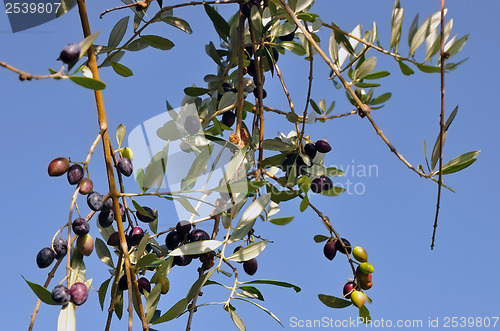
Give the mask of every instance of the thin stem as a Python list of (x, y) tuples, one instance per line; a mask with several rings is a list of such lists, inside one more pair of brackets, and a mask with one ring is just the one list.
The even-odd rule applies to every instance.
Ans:
[[(94, 92), (98, 116), (99, 125), (101, 130), (105, 130), (102, 138), (104, 155), (108, 180), (109, 193), (113, 200), (114, 211), (117, 223), (118, 231), (120, 235), (120, 244), (124, 257), (128, 288), (129, 289), (128, 296), (129, 301), (128, 310), (129, 314), (128, 329), (131, 331), (133, 326), (132, 319), (133, 314), (132, 289), (132, 274), (130, 268), (130, 262), (126, 240), (123, 230), (123, 226), (119, 204), (118, 200), (119, 192), (117, 191), (113, 169), (112, 155), (113, 151), (107, 129), (107, 121), (102, 92), (101, 90), (95, 90)], [(85, 0), (77, 0), (78, 6), (84, 37), (90, 36), (91, 32), (87, 15)], [(88, 64), (94, 79), (99, 80), (99, 74), (95, 56), (94, 47), (90, 46), (87, 53), (89, 59)], [(142, 323), (143, 329), (147, 331), (148, 327), (143, 311), (141, 297), (138, 298), (139, 313)], [(136, 294), (140, 296), (138, 288), (136, 288)], [(134, 282), (135, 287), (137, 287), (137, 283)]]
[(243, 83), (244, 75), (244, 38), (245, 18), (239, 10), (238, 40), (238, 86), (236, 114), (237, 119), (236, 126), (236, 134), (238, 138), (238, 144), (241, 139), (241, 132), (242, 116), (244, 104), (244, 81)]
[[(289, 92), (284, 81), (282, 74), (277, 64), (273, 58), (273, 64), (275, 68), (277, 75), (278, 76), (283, 89), (288, 101), (291, 112), (295, 114), (294, 106)], [(298, 123), (295, 123), (296, 130), (297, 134), (298, 134), (300, 130), (299, 129)]]
[(442, 182), (443, 151), (444, 139), (444, 132), (445, 122), (444, 118), (445, 114), (445, 95), (444, 76), (445, 70), (444, 33), (444, 0), (440, 0), (441, 4), (441, 19), (440, 26), (441, 24), (440, 35), (440, 58), (441, 56), (440, 67), (441, 99), (440, 126), (440, 133), (439, 138), (440, 142), (439, 147), (439, 167), (438, 188), (438, 192), (437, 197), (435, 218), (433, 228), (432, 240), (431, 245), (431, 251), (434, 248), (436, 232), (437, 230), (439, 213), (441, 196)]
[(63, 65), (59, 72), (53, 74), (47, 75), (35, 75), (22, 71), (11, 66), (4, 62), (0, 61), (0, 66), (1, 66), (10, 70), (18, 74), (19, 74), (19, 76), (20, 80), (24, 81), (25, 80), (40, 79), (61, 78), (67, 78), (67, 76), (63, 75), (64, 70), (66, 66)]
[[(309, 59), (309, 69), (308, 84), (308, 88), (304, 111), (303, 113), (302, 124), (302, 129), (299, 136), (299, 144), (300, 145), (302, 150), (302, 142), (305, 130), (305, 126), (307, 114), (308, 109), (310, 101), (312, 89), (313, 75), (313, 68), (314, 68), (313, 64), (312, 47), (310, 43), (308, 43), (309, 53), (310, 54)], [(307, 25), (303, 25), (305, 26), (307, 30), (308, 29)]]

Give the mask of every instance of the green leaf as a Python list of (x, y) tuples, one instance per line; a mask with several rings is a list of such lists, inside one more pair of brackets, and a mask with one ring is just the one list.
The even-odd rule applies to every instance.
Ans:
[(111, 61), (112, 62), (110, 62), (113, 69), (116, 73), (124, 77), (129, 77), (133, 75), (133, 72), (127, 67), (120, 63)]
[(275, 139), (267, 139), (262, 142), (262, 148), (269, 150), (282, 151), (290, 151), (295, 149), (295, 146), (286, 143), (282, 141), (278, 138), (273, 138)]
[(322, 113), (315, 101), (312, 99), (310, 99), (310, 103), (312, 107), (315, 112), (321, 115)]
[(300, 190), (304, 193), (307, 193), (309, 190), (311, 186), (311, 181), (308, 176), (303, 176), (299, 178), (298, 182), (298, 186)]
[(398, 62), (400, 69), (404, 75), (409, 76), (413, 74), (414, 74), (413, 68), (412, 70), (408, 65), (407, 65), (403, 62), (399, 60), (396, 62)]
[(390, 75), (390, 72), (386, 71), (378, 71), (380, 72), (375, 72), (367, 75), (363, 78), (365, 79), (377, 79), (385, 77)]
[(408, 36), (408, 45), (411, 46), (411, 42), (418, 28), (418, 22), (419, 14), (417, 13), (410, 26)]
[(218, 110), (220, 110), (232, 105), (236, 103), (237, 98), (237, 94), (233, 92), (229, 91), (227, 92), (225, 92), (219, 102), (218, 106)]
[(159, 36), (153, 35), (144, 35), (146, 36), (141, 36), (141, 40), (142, 40), (149, 45), (155, 48), (162, 50), (168, 50), (174, 47), (174, 43), (167, 39)]
[(391, 98), (392, 94), (392, 93), (389, 92), (381, 95), (375, 98), (370, 101), (370, 105), (374, 105), (381, 104), (387, 101)]
[(195, 97), (203, 95), (209, 92), (210, 90), (205, 88), (193, 87), (189, 87), (184, 89), (184, 93), (189, 96)]
[(331, 168), (327, 168), (326, 171), (325, 175), (329, 177), (333, 177), (344, 176), (344, 171), (338, 169), (333, 167), (329, 167)]
[(237, 241), (241, 239), (247, 235), (254, 225), (255, 224), (255, 220), (241, 227), (234, 230), (230, 237), (228, 241), (228, 243), (232, 243)]
[(339, 65), (339, 53), (338, 44), (335, 38), (335, 30), (332, 29), (332, 33), (329, 42), (329, 53), (332, 60), (335, 64)]
[(305, 195), (300, 204), (300, 211), (302, 212), (306, 210), (309, 204), (309, 200), (307, 195)]
[(117, 22), (110, 34), (108, 41), (108, 47), (110, 47), (114, 48), (118, 46), (123, 38), (126, 32), (129, 19), (128, 15)]
[(164, 179), (167, 164), (168, 148), (168, 142), (162, 151), (160, 151), (154, 155), (150, 162), (145, 170), (144, 178), (142, 183), (143, 187), (148, 189), (154, 186), (155, 184), (160, 187)]
[(75, 306), (72, 302), (70, 302), (62, 308), (59, 315), (58, 320), (58, 324), (57, 331), (75, 331), (76, 329)]
[(155, 314), (158, 303), (159, 302), (162, 289), (162, 287), (161, 283), (157, 283), (151, 291), (151, 292), (147, 298), (146, 301), (144, 312), (145, 312), (146, 321), (151, 321)]
[(440, 73), (441, 70), (439, 66), (433, 66), (418, 64), (416, 64), (417, 68), (423, 72), (426, 73)]
[(295, 42), (291, 41), (285, 41), (280, 43), (280, 46), (290, 51), (299, 56), (303, 56), (306, 55), (306, 51), (303, 46)]
[(234, 230), (242, 228), (251, 222), (253, 222), (264, 210), (269, 203), (271, 199), (271, 193), (267, 193), (254, 200), (250, 205), (243, 213), (240, 220)]
[[(410, 44), (410, 48), (409, 55), (413, 56), (416, 50), (429, 35), (436, 29), (440, 22), (441, 13), (437, 12), (434, 14), (425, 21), (423, 23), (418, 29), (412, 39)], [(446, 8), (444, 13), (446, 16)]]
[(121, 124), (117, 127), (116, 132), (116, 139), (118, 144), (118, 148), (120, 148), (123, 141), (125, 137), (126, 131), (126, 127), (123, 125)]
[(466, 168), (476, 161), (477, 160), (476, 158), (480, 152), (481, 151), (472, 151), (474, 152), (469, 152), (455, 158), (447, 163), (443, 165), (442, 171), (443, 175), (452, 173), (457, 172)]
[(180, 247), (169, 253), (169, 256), (196, 255), (206, 253), (214, 250), (221, 246), (223, 242), (215, 240), (204, 240), (200, 241), (188, 243)]
[(447, 51), (450, 57), (458, 53), (464, 46), (469, 36), (469, 34), (466, 35), (457, 41), (456, 40), (453, 44)]
[[(352, 54), (356, 53), (355, 52), (352, 46), (344, 33), (337, 30), (334, 30), (335, 39), (340, 46), (345, 49), (348, 53)], [(332, 23), (332, 25), (338, 28), (338, 26), (334, 23)]]
[(86, 88), (94, 90), (101, 90), (105, 88), (106, 84), (101, 81), (95, 79), (82, 76), (69, 76), (69, 79), (75, 83)]
[(365, 323), (367, 323), (372, 320), (371, 319), (368, 308), (364, 305), (360, 308), (359, 309), (359, 317), (360, 317), (362, 322)]
[(252, 286), (240, 286), (237, 288), (245, 292), (239, 294), (242, 295), (246, 297), (257, 299), (263, 301), (264, 301), (264, 299), (262, 293), (256, 288)]
[(157, 135), (160, 139), (168, 141), (169, 140), (174, 141), (179, 139), (183, 136), (180, 131), (174, 120), (168, 120), (163, 126), (158, 129), (157, 129), (156, 133)]
[(239, 331), (246, 331), (245, 325), (244, 324), (240, 317), (235, 313), (233, 309), (229, 308), (228, 310), (231, 318), (235, 324)]
[(301, 288), (297, 286), (286, 282), (271, 280), (252, 280), (254, 281), (249, 281), (241, 283), (242, 284), (265, 284), (277, 286), (294, 289), (297, 293), (301, 291)]
[(98, 256), (101, 260), (103, 262), (107, 265), (114, 269), (114, 266), (112, 258), (109, 250), (107, 247), (106, 243), (103, 242), (100, 238), (96, 238), (95, 243), (96, 252)]
[(150, 46), (144, 41), (139, 38), (134, 40), (125, 48), (125, 49), (129, 51), (140, 51)]
[(157, 257), (155, 253), (151, 253), (144, 256), (139, 259), (135, 266), (135, 269), (138, 270), (144, 268), (148, 266), (157, 259)]
[(101, 32), (96, 32), (88, 36), (83, 40), (79, 43), (81, 51), (80, 52), (80, 57), (81, 57), (86, 54), (88, 50), (100, 33)]
[(314, 238), (313, 238), (316, 243), (320, 243), (325, 241), (329, 239), (329, 237), (322, 235), (315, 235)]
[(404, 9), (400, 7), (399, 0), (396, 0), (394, 8), (392, 15), (391, 26), (391, 41), (390, 48), (394, 48), (395, 52), (397, 53), (399, 43), (401, 35), (401, 31), (402, 23), (403, 19)]
[[(431, 170), (434, 170), (435, 167), (439, 157), (440, 138), (440, 134), (438, 133), (435, 144), (434, 145), (431, 157)], [(445, 123), (444, 130), (443, 141), (443, 145), (447, 135), (447, 131), (449, 127), (455, 118), (458, 111), (458, 105), (452, 112), (448, 118)]]
[(298, 123), (300, 122), (300, 118), (299, 117), (296, 113), (292, 112), (289, 112), (286, 116), (286, 118), (289, 122), (294, 123)]
[(331, 308), (344, 308), (349, 306), (353, 303), (350, 301), (332, 296), (321, 294), (319, 294), (318, 297), (321, 302), (327, 306)]
[(238, 262), (242, 262), (247, 261), (258, 256), (265, 248), (267, 246), (268, 240), (265, 240), (257, 242), (240, 249), (236, 252), (234, 253), (230, 256), (226, 258), (228, 260)]
[(23, 278), (40, 300), (45, 303), (51, 305), (59, 305), (52, 299), (52, 295), (50, 291), (49, 291), (44, 287), (35, 283), (33, 283), (27, 280), (23, 277)]
[(99, 301), (101, 308), (102, 311), (104, 308), (104, 303), (109, 285), (109, 284), (112, 279), (111, 277), (110, 279), (108, 279), (102, 283), (98, 291)]
[(264, 159), (260, 164), (261, 167), (265, 169), (267, 168), (281, 164), (285, 159), (286, 158), (286, 154), (281, 153)]
[(276, 225), (285, 225), (289, 223), (293, 220), (294, 217), (292, 216), (290, 217), (276, 218), (268, 220), (272, 223)]
[(360, 80), (371, 73), (374, 69), (376, 65), (377, 59), (376, 57), (372, 57), (367, 59), (355, 70), (354, 75), (354, 79), (352, 80)]
[(200, 276), (196, 282), (192, 285), (186, 297), (186, 299), (190, 301), (194, 299), (199, 293), (201, 289), (209, 279), (215, 271), (217, 269), (213, 269)]
[(190, 300), (186, 299), (188, 298), (184, 298), (179, 301), (173, 306), (163, 315), (152, 323), (153, 324), (157, 324), (172, 320), (182, 314), (186, 308)]
[(204, 4), (204, 7), (207, 14), (213, 23), (214, 26), (217, 32), (221, 39), (225, 40), (227, 43), (230, 30), (230, 26), (229, 25), (224, 19), (214, 8), (207, 4)]
[(339, 195), (346, 191), (345, 190), (345, 189), (341, 187), (334, 186), (334, 187), (329, 190), (324, 190), (320, 193), (326, 196), (334, 197)]
[(162, 17), (161, 20), (166, 23), (178, 29), (189, 34), (192, 34), (192, 30), (189, 24), (189, 23), (182, 19), (177, 17), (167, 16), (169, 17)]
[(195, 215), (199, 216), (198, 212), (196, 210), (190, 203), (186, 198), (182, 197), (180, 198), (175, 198), (176, 201), (180, 202), (182, 206), (183, 206), (185, 210)]

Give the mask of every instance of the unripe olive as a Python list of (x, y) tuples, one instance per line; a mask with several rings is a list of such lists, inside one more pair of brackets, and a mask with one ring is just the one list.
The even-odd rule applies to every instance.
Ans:
[(133, 159), (133, 151), (128, 147), (124, 147), (126, 148), (122, 148), (120, 152), (122, 157), (125, 157), (132, 161)]
[(362, 292), (355, 290), (351, 293), (351, 300), (354, 305), (359, 308), (363, 307), (366, 299), (365, 295)]
[(158, 278), (158, 282), (156, 282), (161, 284), (161, 293), (164, 294), (168, 293), (169, 289), (169, 282), (168, 278), (164, 275), (162, 275)]
[(80, 253), (85, 256), (89, 256), (92, 253), (94, 246), (93, 238), (88, 234), (84, 234), (86, 235), (80, 236), (78, 237), (77, 242), (77, 248)]
[(355, 259), (360, 262), (367, 262), (367, 253), (364, 248), (360, 247), (361, 246), (356, 246), (355, 248), (354, 246), (352, 253)]
[(367, 262), (364, 262), (359, 265), (359, 270), (364, 273), (366, 274), (370, 274), (374, 272), (374, 268), (371, 264)]

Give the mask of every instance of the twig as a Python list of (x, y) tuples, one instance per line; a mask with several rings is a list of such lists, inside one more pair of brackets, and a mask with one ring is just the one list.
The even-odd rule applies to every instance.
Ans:
[(165, 11), (171, 10), (175, 8), (190, 6), (209, 4), (219, 4), (238, 3), (240, 0), (227, 0), (225, 1), (203, 1), (186, 3), (169, 6), (162, 8), (152, 19), (148, 21), (140, 28), (135, 31), (131, 38), (130, 38), (121, 46), (107, 56), (102, 63), (106, 63), (108, 61), (121, 51), (133, 41), (138, 36), (139, 36), (142, 31), (151, 24), (157, 21)]
[[(308, 43), (309, 53), (310, 54), (309, 59), (310, 64), (309, 66), (308, 87), (307, 95), (303, 114), (302, 125), (302, 129), (299, 136), (299, 145), (302, 150), (302, 142), (305, 130), (305, 126), (307, 114), (308, 109), (310, 101), (312, 89), (313, 75), (313, 67), (314, 69), (313, 63), (312, 48), (310, 43)], [(306, 29), (308, 29), (307, 25), (304, 25)]]
[(440, 67), (441, 99), (440, 126), (440, 133), (439, 138), (440, 142), (439, 147), (439, 166), (438, 189), (435, 218), (433, 228), (432, 240), (431, 245), (431, 250), (433, 250), (435, 242), (436, 230), (437, 230), (439, 213), (441, 196), (442, 180), (443, 152), (445, 119), (444, 121), (445, 111), (445, 90), (444, 83), (445, 63), (444, 38), (444, 0), (441, 0), (441, 19), (440, 26), (441, 24), (440, 35), (440, 58), (441, 56)]
[(15, 72), (19, 74), (19, 78), (21, 81), (28, 80), (37, 79), (62, 78), (66, 78), (68, 77), (61, 74), (64, 72), (65, 66), (63, 65), (59, 72), (53, 74), (47, 75), (35, 75), (22, 71), (11, 66), (4, 62), (0, 61), (0, 66), (1, 66)]
[(102, 19), (103, 16), (108, 13), (117, 10), (124, 9), (126, 8), (139, 6), (141, 9), (147, 8), (148, 4), (153, 0), (146, 0), (142, 1), (139, 1), (129, 4), (105, 10), (105, 11), (100, 14), (99, 18)]
[(242, 116), (244, 104), (244, 84), (243, 80), (244, 72), (244, 58), (243, 60), (244, 52), (244, 38), (245, 18), (242, 14), (240, 9), (239, 14), (238, 37), (238, 89), (236, 107), (237, 122), (236, 125), (236, 134), (238, 138), (238, 144), (241, 139), (241, 132)]

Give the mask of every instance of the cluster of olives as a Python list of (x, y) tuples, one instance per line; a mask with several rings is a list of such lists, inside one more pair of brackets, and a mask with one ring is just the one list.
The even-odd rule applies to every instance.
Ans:
[(66, 304), (70, 301), (78, 306), (86, 302), (88, 295), (88, 289), (86, 285), (80, 282), (75, 282), (77, 283), (72, 284), (69, 289), (63, 285), (56, 285), (52, 291), (52, 298), (55, 303), (63, 305)]
[[(169, 232), (165, 239), (165, 244), (168, 250), (173, 250), (183, 243), (210, 240), (210, 235), (205, 231), (201, 229), (192, 229), (192, 225), (189, 221), (183, 220), (177, 223), (175, 229)], [(207, 270), (211, 268), (214, 264), (213, 260), (215, 256), (215, 252), (211, 252), (197, 255), (192, 255), (174, 256), (173, 263), (174, 265), (183, 266), (189, 265), (192, 261), (193, 258), (198, 258), (202, 263), (202, 269)]]
[(359, 262), (355, 272), (355, 280), (347, 282), (344, 286), (343, 291), (344, 297), (351, 300), (356, 307), (360, 308), (365, 304), (366, 297), (362, 290), (368, 290), (373, 286), (372, 277), (374, 270), (373, 266), (368, 262), (367, 253), (364, 248), (357, 246), (353, 248), (348, 240), (342, 237), (341, 239), (344, 245), (338, 240), (332, 238), (324, 245), (324, 255), (330, 260), (332, 261), (338, 251), (344, 254), (353, 252), (351, 253), (355, 260)]

